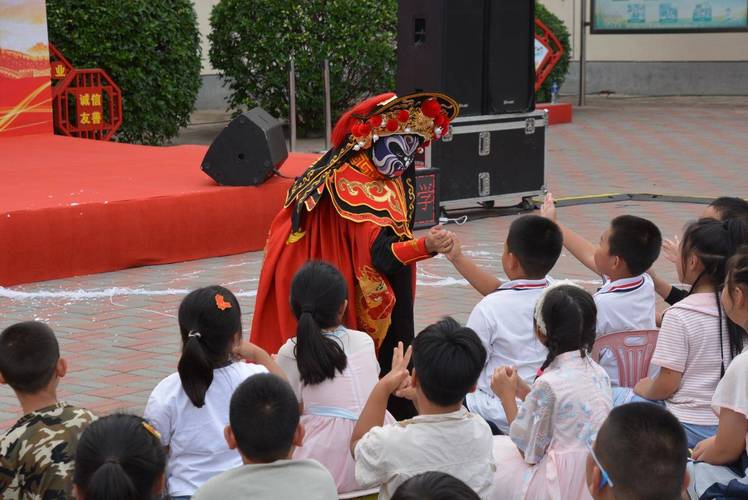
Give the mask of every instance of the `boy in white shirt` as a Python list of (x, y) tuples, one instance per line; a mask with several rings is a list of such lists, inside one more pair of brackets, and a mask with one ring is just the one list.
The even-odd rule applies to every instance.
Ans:
[[(381, 485), (379, 499), (389, 500), (399, 485), (414, 476), (427, 471), (436, 471), (450, 474), (462, 480), (483, 498), (487, 498), (491, 489), (495, 467), (492, 454), (491, 430), (482, 418), (467, 411), (463, 406), (464, 395), (476, 388), (476, 381), (485, 362), (486, 352), (473, 330), (461, 326), (451, 318), (445, 318), (420, 332), (404, 355), (401, 341), (393, 354), (392, 370), (379, 381), (371, 393), (354, 429), (351, 440), (351, 448), (355, 461), (355, 476), (360, 485), (367, 488)], [(419, 413), (415, 418), (383, 426), (388, 397), (392, 394), (412, 400)], [(412, 354), (413, 370), (410, 375), (407, 367)]]
[(547, 275), (558, 259), (562, 248), (562, 235), (558, 226), (550, 220), (534, 215), (526, 215), (517, 219), (511, 224), (504, 247), (502, 258), (503, 269), (510, 281), (504, 283), (479, 268), (467, 257), (461, 254), (459, 241), (453, 236), (453, 249), (447, 256), (459, 272), (480, 292), (486, 296), (475, 306), (468, 319), (467, 326), (476, 332), (487, 352), (487, 361), (478, 380), (477, 391), (467, 395), (466, 406), (471, 411), (477, 413), (487, 420), (495, 434), (508, 433), (509, 428), (503, 406), (491, 389), (491, 378), (495, 369), (501, 366), (515, 366), (522, 380), (530, 386), (547, 355), (547, 349), (536, 339), (533, 315), (535, 304), (542, 292), (552, 281)]
[[(603, 278), (603, 285), (594, 295), (597, 311), (597, 337), (623, 331), (648, 330), (656, 329), (655, 288), (652, 279), (646, 272), (658, 258), (662, 244), (661, 232), (655, 224), (646, 219), (630, 215), (623, 215), (613, 219), (610, 226), (601, 236), (599, 244), (595, 245), (560, 223), (564, 246), (584, 265)], [(599, 362), (607, 372), (614, 387), (619, 386), (619, 373), (614, 355), (610, 352), (603, 351)], [(557, 223), (557, 217), (552, 194), (548, 193), (540, 214)]]

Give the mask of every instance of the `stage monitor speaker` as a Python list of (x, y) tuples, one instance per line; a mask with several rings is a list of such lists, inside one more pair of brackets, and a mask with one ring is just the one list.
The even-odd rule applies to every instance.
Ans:
[(534, 1), (526, 0), (486, 0), (487, 13), (486, 48), (485, 55), (486, 59), (484, 84), (484, 115), (525, 112), (535, 110), (534, 93), (535, 76), (534, 55), (535, 21), (534, 10)]
[(220, 185), (239, 186), (256, 186), (267, 180), (287, 157), (288, 153), (281, 123), (261, 108), (256, 107), (236, 117), (218, 135), (209, 148), (202, 162), (202, 170)]
[(459, 102), (461, 115), (478, 115), (482, 114), (484, 49), (484, 0), (400, 0), (398, 4), (397, 75), (396, 90), (399, 95), (422, 91), (436, 91), (446, 93)]

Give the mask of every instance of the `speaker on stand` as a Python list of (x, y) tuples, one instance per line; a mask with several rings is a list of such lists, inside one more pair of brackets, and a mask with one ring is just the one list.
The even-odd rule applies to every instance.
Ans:
[(257, 107), (238, 116), (223, 129), (210, 146), (201, 164), (201, 169), (220, 185), (235, 186), (253, 186), (261, 184), (274, 174), (288, 156), (287, 148), (281, 123), (261, 108)]

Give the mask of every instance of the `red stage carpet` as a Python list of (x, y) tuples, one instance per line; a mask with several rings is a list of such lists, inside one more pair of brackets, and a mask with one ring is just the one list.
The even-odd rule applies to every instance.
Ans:
[[(281, 206), (291, 180), (275, 177), (258, 187), (219, 187), (199, 167), (207, 146), (148, 147), (45, 135), (0, 139), (0, 285), (4, 286), (147, 265), (168, 263), (259, 250), (263, 248), (271, 220)], [(280, 170), (291, 177), (300, 173), (318, 156), (311, 154), (291, 154)]]

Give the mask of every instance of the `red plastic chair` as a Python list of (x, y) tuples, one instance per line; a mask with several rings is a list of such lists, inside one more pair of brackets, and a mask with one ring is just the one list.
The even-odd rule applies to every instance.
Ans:
[(658, 330), (642, 330), (640, 331), (630, 331), (611, 333), (600, 337), (595, 341), (592, 352), (592, 358), (599, 362), (601, 350), (606, 349), (612, 352), (615, 356), (619, 372), (619, 386), (633, 388), (638, 381), (647, 376), (651, 358), (655, 349), (658, 334)]

